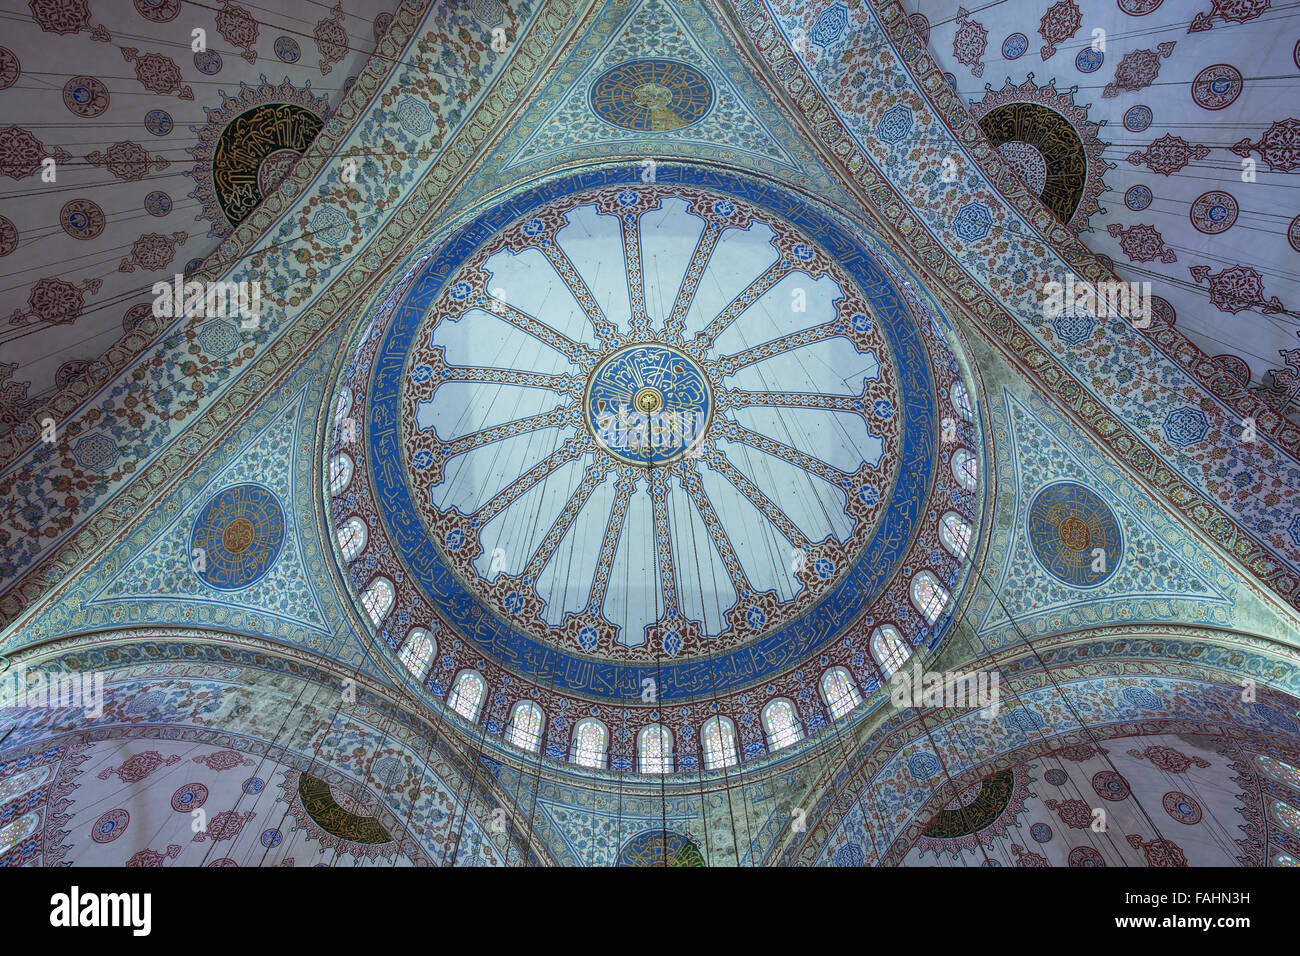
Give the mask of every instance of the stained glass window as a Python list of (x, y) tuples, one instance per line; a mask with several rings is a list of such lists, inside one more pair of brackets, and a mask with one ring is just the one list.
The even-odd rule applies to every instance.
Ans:
[(734, 766), (739, 762), (738, 758), (736, 736), (734, 725), (729, 718), (715, 716), (704, 723), (701, 729), (705, 769), (712, 770)]
[(507, 742), (528, 752), (538, 752), (542, 738), (543, 714), (542, 709), (536, 704), (526, 701), (521, 701), (516, 704), (507, 726), (506, 735)]
[(903, 665), (910, 656), (911, 652), (896, 629), (889, 625), (884, 625), (876, 629), (871, 639), (871, 651), (883, 675), (886, 680)]
[(770, 702), (764, 707), (761, 717), (770, 749), (776, 750), (796, 743), (802, 736), (796, 709), (790, 701), (785, 699), (777, 699)]
[(1273, 808), (1274, 813), (1283, 824), (1300, 835), (1300, 810), (1280, 801), (1274, 801)]
[(342, 558), (345, 563), (349, 562), (359, 555), (366, 545), (368, 533), (366, 524), (361, 518), (354, 516), (347, 519), (339, 528), (337, 533), (338, 543)]
[(972, 530), (970, 523), (955, 512), (948, 512), (942, 517), (939, 527), (939, 535), (941, 542), (948, 551), (960, 560), (964, 560), (969, 552)]
[(953, 454), (951, 461), (952, 472), (961, 486), (972, 492), (976, 489), (978, 480), (978, 466), (974, 454), (966, 448), (959, 448)]
[(824, 673), (821, 683), (823, 697), (833, 717), (837, 719), (848, 713), (861, 702), (860, 694), (852, 677), (846, 668), (837, 666), (831, 668)]
[(1262, 754), (1258, 756), (1259, 765), (1266, 773), (1300, 792), (1300, 770), (1289, 764)]
[(608, 735), (606, 728), (600, 721), (589, 718), (579, 722), (574, 730), (573, 749), (573, 760), (581, 766), (598, 769), (604, 768), (605, 764)]
[(447, 701), (449, 707), (470, 722), (477, 722), (481, 705), (486, 692), (486, 685), (482, 677), (474, 671), (463, 671), (456, 677)]
[(0, 829), (0, 856), (2, 856), (23, 840), (36, 831), (40, 816), (39, 811), (33, 811), (20, 818), (3, 829)]
[(373, 624), (378, 627), (391, 609), (395, 599), (395, 594), (392, 583), (382, 576), (373, 580), (366, 589), (361, 598), (362, 604)]
[(340, 453), (331, 460), (329, 470), (329, 489), (331, 495), (337, 495), (347, 489), (353, 475), (354, 463), (350, 456), (345, 453)]
[(651, 724), (643, 729), (638, 736), (639, 772), (647, 774), (664, 774), (673, 772), (673, 735), (667, 728), (657, 724)]
[(351, 409), (353, 401), (352, 394), (350, 388), (344, 387), (340, 393), (337, 401), (334, 420), (335, 425), (341, 423), (348, 415)]
[(955, 381), (950, 390), (950, 396), (952, 403), (962, 417), (967, 420), (973, 420), (973, 409), (969, 394), (963, 382)]
[(405, 667), (418, 678), (423, 680), (427, 673), (431, 661), (436, 651), (435, 643), (431, 635), (426, 629), (416, 628), (411, 631), (399, 652), (399, 658)]
[(6, 802), (11, 798), (34, 788), (44, 781), (50, 773), (49, 765), (27, 770), (0, 781), (0, 803)]
[(1284, 867), (1296, 867), (1300, 866), (1300, 862), (1298, 862), (1291, 856), (1284, 854), (1279, 854), (1274, 859), (1274, 865)]
[(930, 572), (922, 571), (913, 578), (911, 584), (911, 596), (914, 604), (931, 625), (935, 622), (950, 599), (950, 595)]

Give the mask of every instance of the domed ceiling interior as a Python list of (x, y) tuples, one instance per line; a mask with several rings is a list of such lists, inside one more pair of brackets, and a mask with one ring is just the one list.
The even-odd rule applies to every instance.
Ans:
[[(10, 3), (0, 57), (1, 259), (8, 269), (0, 416), (0, 864), (146, 866), (708, 865), (1273, 866), (1300, 858), (1300, 344), (1292, 311), (1300, 220), (1287, 203), (1297, 120), (1282, 115), (1300, 58), (1296, 17), (1267, 3), (1021, 2), (971, 10), (942, 3), (540, 0), (187, 6), (163, 0)], [(154, 300), (179, 281), (257, 284), (262, 309), (252, 322), (192, 300), (172, 316)], [(1150, 282), (1149, 311), (1047, 305), (1049, 283)], [(32, 695), (34, 674), (102, 680), (94, 710)], [(922, 675), (972, 673), (979, 700), (923, 700)]]

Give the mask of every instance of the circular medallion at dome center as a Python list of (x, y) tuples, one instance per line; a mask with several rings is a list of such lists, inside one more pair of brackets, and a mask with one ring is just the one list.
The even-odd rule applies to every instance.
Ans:
[(681, 351), (659, 343), (636, 344), (611, 354), (597, 366), (588, 385), (584, 404), (585, 424), (599, 445), (619, 460), (634, 464), (651, 466), (669, 464), (701, 448), (711, 415), (712, 401), (707, 378), (697, 363)]

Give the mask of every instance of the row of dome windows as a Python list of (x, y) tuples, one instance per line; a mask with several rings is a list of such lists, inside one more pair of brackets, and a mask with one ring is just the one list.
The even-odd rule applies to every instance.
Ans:
[[(739, 762), (734, 724), (727, 717), (716, 717), (706, 721), (700, 732), (705, 769), (723, 769)], [(796, 743), (804, 736), (793, 704), (785, 698), (777, 698), (766, 704), (760, 716), (771, 751)], [(642, 773), (673, 773), (672, 732), (658, 724), (647, 727), (639, 734), (637, 743), (638, 767)], [(575, 726), (570, 758), (581, 766), (604, 768), (610, 739), (604, 723), (594, 718), (585, 719)], [(540, 748), (545, 717), (540, 705), (520, 700), (512, 711), (505, 732), (506, 741), (523, 750), (536, 753)], [(862, 697), (848, 669), (834, 665), (821, 676), (820, 691), (833, 720), (841, 718), (862, 703)], [(487, 683), (479, 672), (466, 668), (455, 677), (446, 705), (472, 724), (478, 722), (487, 692)], [(896, 628), (884, 624), (876, 629), (870, 641), (871, 653), (886, 681), (910, 658), (911, 651)], [(438, 649), (435, 637), (425, 628), (414, 628), (398, 650), (399, 661), (423, 683)], [(380, 587), (367, 589), (366, 595), (388, 595), (392, 586), (383, 578), (376, 580)], [(372, 603), (363, 595), (363, 604), (371, 614)]]

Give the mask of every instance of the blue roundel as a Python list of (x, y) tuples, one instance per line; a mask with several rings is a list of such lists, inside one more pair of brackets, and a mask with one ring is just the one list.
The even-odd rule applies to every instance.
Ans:
[(1075, 482), (1065, 481), (1048, 486), (1037, 493), (1029, 507), (1028, 532), (1035, 557), (1047, 571), (1065, 583), (1079, 587), (1088, 587), (1100, 584), (1112, 575), (1122, 556), (1122, 535), (1113, 511), (1095, 492)]
[(1005, 38), (1002, 48), (1002, 52), (1005, 59), (1012, 60), (1017, 59), (1025, 53), (1028, 48), (1028, 40), (1025, 34), (1021, 33), (1014, 33)]
[(927, 753), (915, 754), (908, 760), (907, 765), (908, 771), (914, 779), (924, 782), (939, 773), (941, 768), (939, 760), (935, 755)]
[(225, 488), (209, 500), (196, 519), (191, 538), (191, 570), (209, 586), (222, 590), (237, 590), (248, 587), (263, 576), (278, 558), (284, 538), (284, 513), (279, 501), (270, 490), (260, 485), (248, 483)]
[(1124, 199), (1126, 207), (1133, 211), (1140, 211), (1146, 209), (1152, 202), (1153, 196), (1150, 188), (1141, 184), (1130, 187), (1126, 192)]
[(1092, 47), (1087, 47), (1079, 52), (1076, 58), (1076, 66), (1081, 72), (1088, 73), (1094, 72), (1100, 68), (1104, 59), (1104, 55), (1098, 50)]
[(638, 465), (662, 465), (678, 460), (696, 447), (705, 435), (712, 413), (712, 396), (705, 375), (695, 361), (677, 349), (657, 343), (633, 345), (609, 356), (597, 367), (587, 387), (585, 404), (587, 425), (600, 445), (617, 458)]

